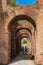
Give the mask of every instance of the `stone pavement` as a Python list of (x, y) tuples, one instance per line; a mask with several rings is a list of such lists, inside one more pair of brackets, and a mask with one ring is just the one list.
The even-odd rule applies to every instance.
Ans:
[(12, 60), (12, 62), (8, 65), (34, 65), (34, 61), (32, 60), (30, 60), (30, 56), (25, 54), (20, 53), (16, 58)]

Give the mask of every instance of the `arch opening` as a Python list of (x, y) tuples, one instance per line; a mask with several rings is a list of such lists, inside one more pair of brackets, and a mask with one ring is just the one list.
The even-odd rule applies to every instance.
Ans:
[(10, 24), (11, 26), (13, 22), (14, 26), (16, 24), (17, 26), (17, 21), (22, 20), (26, 20), (30, 22), (33, 26), (36, 31), (36, 24), (34, 20), (29, 16), (25, 15), (17, 15), (19, 16), (15, 16), (10, 22), (8, 26), (9, 29)]
[[(34, 53), (33, 49), (34, 50), (32, 47), (32, 41), (34, 38), (34, 33), (36, 29), (36, 24), (34, 20), (30, 17), (26, 15), (19, 15), (17, 16), (13, 19), (12, 19), (8, 25), (8, 30), (10, 31), (11, 37), (10, 35), (11, 39), (10, 37), (11, 46), (10, 44), (11, 48), (10, 50), (11, 52), (11, 58), (16, 57), (19, 52), (20, 52), (22, 47), (21, 43), (22, 39), (24, 42), (24, 39), (26, 39), (25, 42), (28, 41), (27, 43), (29, 44), (25, 47), (29, 47), (28, 48), (30, 51), (30, 55), (31, 53), (35, 54)], [(21, 21), (19, 20), (25, 20), (23, 21), (27, 20), (31, 27), (32, 28), (27, 27), (27, 26), (24, 21), (22, 24), (24, 25), (22, 26), (17, 23), (17, 21)], [(33, 40), (33, 45), (34, 45), (34, 41)], [(31, 51), (32, 48), (33, 50)], [(26, 23), (27, 23), (27, 22), (26, 21)], [(28, 24), (28, 26), (29, 26), (29, 25)], [(32, 30), (31, 31), (31, 29), (32, 29)], [(17, 39), (17, 37), (18, 37), (18, 38)], [(33, 38), (33, 39), (32, 40), (32, 38)], [(33, 46), (33, 47), (34, 47), (34, 46)], [(29, 51), (28, 51), (28, 52), (29, 52)]]

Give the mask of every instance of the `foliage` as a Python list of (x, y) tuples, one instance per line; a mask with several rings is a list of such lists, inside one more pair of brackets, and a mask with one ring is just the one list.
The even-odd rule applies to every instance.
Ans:
[(23, 44), (27, 44), (27, 40), (23, 40)]
[(16, 4), (15, 0), (10, 0), (10, 5), (12, 6), (16, 5)]

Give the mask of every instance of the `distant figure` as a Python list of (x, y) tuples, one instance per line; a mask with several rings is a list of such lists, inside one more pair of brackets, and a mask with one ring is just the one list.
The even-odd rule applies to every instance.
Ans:
[(27, 52), (27, 46), (25, 46), (25, 52)]
[(23, 53), (26, 54), (27, 52), (27, 48), (28, 47), (24, 46), (22, 48)]

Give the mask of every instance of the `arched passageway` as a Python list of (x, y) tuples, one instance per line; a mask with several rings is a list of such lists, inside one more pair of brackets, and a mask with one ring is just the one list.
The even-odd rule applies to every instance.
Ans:
[[(35, 38), (35, 34), (34, 36), (36, 28), (36, 24), (34, 20), (30, 17), (26, 15), (19, 15), (17, 16), (11, 20), (9, 24), (8, 25), (8, 29), (10, 33), (10, 38), (9, 36), (10, 42), (11, 43), (10, 46), (11, 57), (9, 58), (13, 57), (13, 58), (17, 56), (23, 47), (23, 51), (24, 49), (24, 45), (25, 47), (26, 52), (27, 51), (26, 54), (31, 54), (31, 56), (34, 55), (35, 49), (34, 47), (35, 43), (34, 42)], [(27, 48), (28, 48), (29, 49), (27, 49)]]

